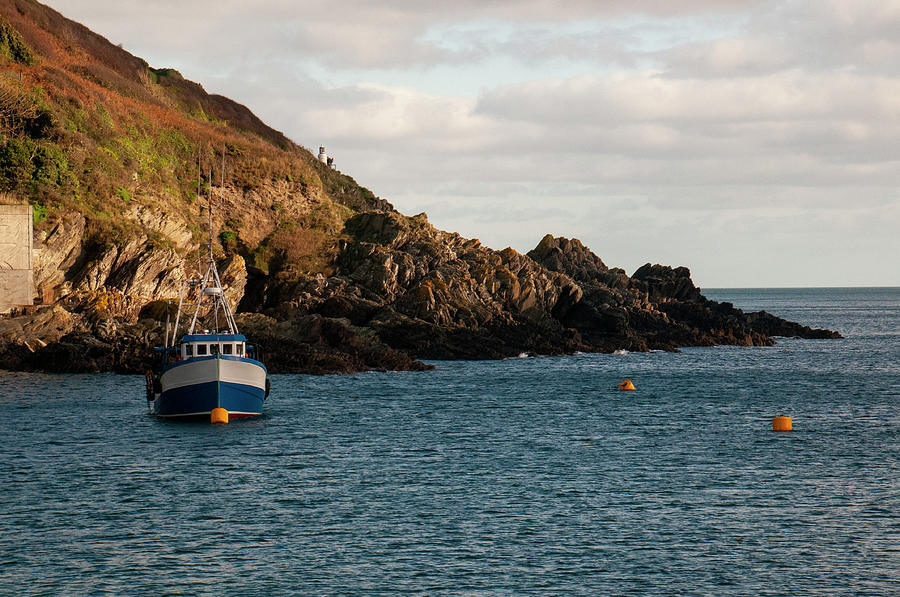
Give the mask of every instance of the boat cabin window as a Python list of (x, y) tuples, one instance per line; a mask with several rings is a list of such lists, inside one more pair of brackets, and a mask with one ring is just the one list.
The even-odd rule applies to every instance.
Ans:
[(246, 351), (244, 342), (230, 343), (223, 343), (197, 344), (192, 343), (183, 345), (183, 358), (199, 356), (213, 355), (219, 353), (226, 355), (231, 355), (244, 356)]

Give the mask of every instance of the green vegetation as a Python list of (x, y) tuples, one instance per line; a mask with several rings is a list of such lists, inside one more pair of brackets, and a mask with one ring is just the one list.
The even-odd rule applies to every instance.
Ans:
[(108, 131), (115, 129), (115, 123), (111, 115), (102, 104), (96, 106), (95, 115), (96, 122)]
[(167, 78), (179, 80), (183, 80), (182, 76), (177, 70), (169, 68), (159, 68), (161, 69), (148, 68), (149, 72), (154, 82), (159, 82), (160, 79)]
[(300, 221), (305, 228), (320, 230), (327, 235), (335, 235), (339, 233), (343, 230), (345, 221), (351, 217), (354, 212), (346, 206), (330, 201), (325, 201), (317, 206)]
[(15, 191), (22, 184), (32, 179), (34, 171), (33, 156), (35, 145), (31, 140), (7, 139), (0, 147), (0, 191)]
[(218, 236), (224, 251), (243, 254), (249, 265), (262, 271), (286, 275), (327, 272), (347, 219), (360, 209), (380, 204), (380, 199), (349, 177), (320, 164), (311, 153), (291, 143), (240, 106), (227, 99), (210, 95), (172, 69), (155, 69), (110, 44), (104, 45), (58, 18), (49, 18), (46, 8), (37, 3), (18, 3), (18, 19), (33, 20), (19, 32), (0, 16), (0, 65), (8, 65), (0, 75), (0, 193), (9, 193), (11, 200), (33, 204), (35, 226), (49, 228), (61, 215), (78, 212), (88, 220), (84, 242), (93, 247), (123, 246), (141, 234), (155, 247), (169, 247), (172, 242), (129, 216), (144, 205), (184, 222), (196, 242), (205, 242), (205, 215), (197, 201), (197, 153), (202, 155), (201, 196), (222, 179), (220, 151), (226, 150), (226, 183), (247, 194), (261, 188), (279, 204), (300, 203), (244, 219), (258, 226), (261, 220), (299, 213), (297, 206), (314, 202), (313, 209), (280, 224), (262, 241), (249, 246), (244, 238), (259, 238), (247, 233), (240, 214), (232, 214)]
[(36, 225), (42, 222), (46, 219), (47, 211), (46, 207), (38, 203), (32, 203), (33, 222), (35, 226)]
[(227, 253), (241, 252), (241, 249), (238, 235), (235, 231), (226, 229), (221, 231), (219, 234), (219, 239), (224, 251)]
[(223, 127), (228, 125), (225, 121), (213, 117), (207, 114), (202, 105), (198, 102), (188, 113), (193, 117), (206, 122)]
[(59, 188), (66, 184), (69, 180), (69, 167), (68, 160), (65, 153), (59, 146), (52, 144), (44, 144), (37, 147), (34, 153), (33, 161), (35, 168), (33, 176), (34, 181), (40, 184), (50, 185)]
[(147, 246), (152, 249), (160, 250), (169, 249), (176, 249), (173, 242), (158, 232), (152, 231), (149, 236), (147, 243)]
[(106, 212), (94, 212), (87, 220), (87, 226), (85, 234), (85, 244), (90, 247), (94, 247), (95, 251), (114, 246), (123, 247), (127, 245), (129, 241), (142, 232), (140, 226), (134, 221), (118, 217)]
[(20, 34), (16, 29), (11, 26), (7, 20), (0, 16), (0, 59), (4, 62), (14, 62), (29, 66), (34, 64), (35, 58), (32, 52), (25, 43)]
[(0, 145), (0, 192), (15, 192), (29, 198), (32, 203), (41, 206), (43, 210), (40, 219), (36, 219), (36, 223), (46, 219), (48, 202), (58, 198), (63, 188), (77, 189), (77, 180), (73, 179), (65, 153), (56, 145), (36, 142), (30, 139), (7, 138)]
[(328, 275), (332, 273), (331, 264), (336, 253), (339, 241), (344, 238), (343, 232), (344, 222), (355, 212), (344, 206), (327, 199), (316, 206), (299, 220), (283, 222), (256, 247), (249, 250), (244, 249), (243, 255), (249, 267), (267, 275), (278, 275), (282, 278), (294, 278), (298, 276), (322, 273)]

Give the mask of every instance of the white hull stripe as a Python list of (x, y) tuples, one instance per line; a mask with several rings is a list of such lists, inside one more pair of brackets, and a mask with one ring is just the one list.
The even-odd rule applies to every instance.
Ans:
[(265, 370), (255, 363), (243, 361), (226, 359), (205, 359), (192, 362), (188, 361), (164, 372), (161, 377), (162, 391), (167, 391), (186, 386), (197, 385), (216, 381), (251, 386), (264, 390), (266, 374)]

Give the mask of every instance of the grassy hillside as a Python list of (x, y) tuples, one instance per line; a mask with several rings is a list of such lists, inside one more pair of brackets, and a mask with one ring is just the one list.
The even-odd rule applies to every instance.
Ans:
[[(0, 0), (0, 192), (9, 200), (33, 204), (37, 230), (46, 230), (67, 213), (79, 212), (87, 218), (85, 244), (125, 244), (139, 232), (160, 244), (173, 244), (179, 251), (190, 252), (203, 237), (205, 213), (196, 198), (198, 153), (204, 154), (202, 190), (219, 185), (222, 150), (227, 154), (226, 184), (231, 200), (224, 203), (239, 213), (223, 214), (216, 225), (223, 250), (240, 252), (261, 271), (292, 268), (313, 271), (322, 266), (321, 256), (338, 238), (344, 220), (358, 210), (387, 205), (348, 177), (322, 166), (311, 153), (261, 122), (249, 109), (224, 97), (211, 95), (173, 69), (155, 68), (79, 24), (32, 0)], [(130, 215), (138, 205), (185, 220), (194, 242), (178, 243), (146, 228)]]

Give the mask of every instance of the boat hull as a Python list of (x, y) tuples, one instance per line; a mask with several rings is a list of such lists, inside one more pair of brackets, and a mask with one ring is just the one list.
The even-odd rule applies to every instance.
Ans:
[(161, 391), (155, 402), (155, 415), (165, 418), (208, 418), (214, 408), (223, 408), (228, 411), (230, 418), (248, 417), (261, 414), (266, 396), (266, 367), (261, 363), (249, 358), (220, 355), (187, 359), (174, 363), (165, 369), (160, 376)]

